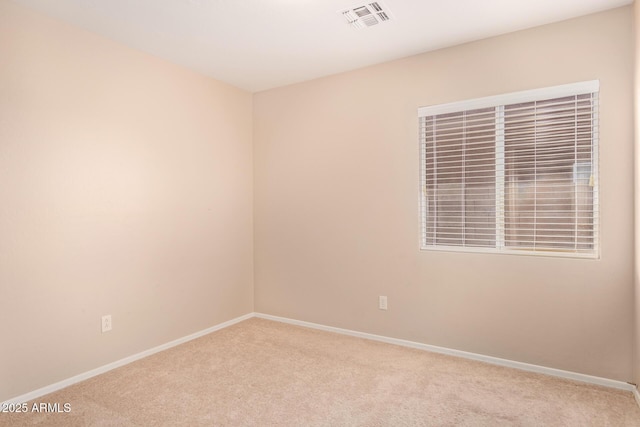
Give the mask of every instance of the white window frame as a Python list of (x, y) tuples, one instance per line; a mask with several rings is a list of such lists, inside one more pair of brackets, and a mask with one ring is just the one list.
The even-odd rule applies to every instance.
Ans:
[[(599, 119), (598, 98), (596, 98), (594, 109), (595, 117), (593, 123), (592, 161), (593, 197), (593, 227), (594, 237), (593, 241), (594, 249), (588, 253), (574, 252), (570, 250), (554, 251), (518, 249), (511, 249), (504, 246), (504, 221), (505, 213), (503, 192), (498, 190), (504, 181), (504, 162), (498, 162), (498, 156), (504, 156), (504, 128), (498, 127), (496, 131), (496, 247), (482, 247), (430, 245), (426, 244), (427, 228), (426, 159), (426, 145), (421, 132), (419, 136), (420, 160), (420, 250), (428, 251), (492, 253), (537, 256), (600, 259), (599, 160)], [(505, 105), (538, 101), (590, 93), (599, 93), (600, 85), (598, 80), (587, 81), (493, 96), (418, 108), (419, 128), (424, 117), (492, 107), (496, 109), (496, 123), (500, 122)], [(497, 167), (502, 163), (502, 168)]]

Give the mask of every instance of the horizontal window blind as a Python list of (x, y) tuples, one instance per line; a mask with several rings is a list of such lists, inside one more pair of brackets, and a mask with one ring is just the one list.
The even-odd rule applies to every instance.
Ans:
[(422, 162), (422, 248), (427, 249), (454, 249), (584, 256), (597, 256), (599, 215), (598, 204), (598, 85), (596, 81), (577, 84), (420, 109), (420, 131)]

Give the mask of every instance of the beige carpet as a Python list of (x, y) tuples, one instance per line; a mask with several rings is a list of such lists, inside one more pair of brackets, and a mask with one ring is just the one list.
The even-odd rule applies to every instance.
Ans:
[(61, 426), (152, 426), (160, 425), (305, 426), (640, 426), (640, 412), (630, 393), (396, 346), (258, 319), (252, 319), (93, 378), (42, 398), (37, 402), (70, 403), (72, 412), (65, 414), (0, 414), (0, 424), (10, 426), (32, 425)]

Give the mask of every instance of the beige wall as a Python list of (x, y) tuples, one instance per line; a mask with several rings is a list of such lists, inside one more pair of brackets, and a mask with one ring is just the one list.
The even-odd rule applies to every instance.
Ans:
[[(446, 49), (322, 79), (263, 92), (254, 96), (255, 309), (261, 312), (505, 358), (624, 381), (632, 379), (633, 313), (633, 225), (632, 8), (624, 8)], [(417, 107), (592, 79), (601, 79), (601, 260), (589, 260), (419, 251), (419, 176)], [(378, 295), (389, 297), (389, 311), (377, 310)]]
[[(0, 402), (252, 311), (253, 307), (252, 246), (252, 94), (204, 77), (0, 0), (0, 333)], [(100, 331), (100, 316), (112, 314), (114, 330), (104, 335)]]
[(640, 120), (640, 15), (640, 2), (636, 1), (633, 3), (634, 25), (634, 106), (635, 142), (634, 146), (635, 172), (635, 261), (634, 279), (635, 300), (634, 344), (634, 356), (633, 360), (634, 376), (633, 382), (638, 385), (640, 382), (640, 226)]

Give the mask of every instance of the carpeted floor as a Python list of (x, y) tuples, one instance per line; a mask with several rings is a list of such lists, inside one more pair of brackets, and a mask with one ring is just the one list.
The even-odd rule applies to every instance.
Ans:
[(69, 387), (41, 398), (36, 402), (70, 404), (70, 413), (0, 414), (0, 426), (38, 425), (51, 426), (199, 426), (572, 426), (640, 426), (640, 412), (631, 393), (490, 365), (468, 360), (254, 318)]

